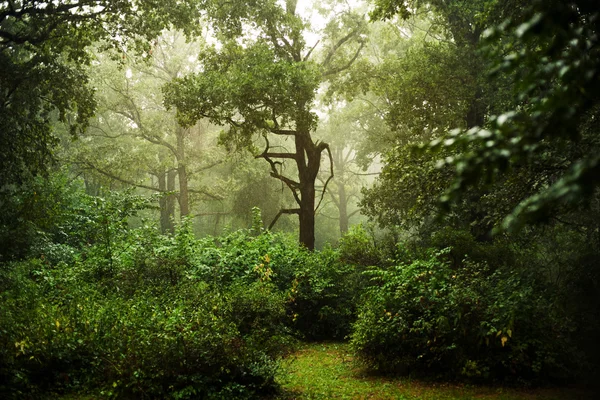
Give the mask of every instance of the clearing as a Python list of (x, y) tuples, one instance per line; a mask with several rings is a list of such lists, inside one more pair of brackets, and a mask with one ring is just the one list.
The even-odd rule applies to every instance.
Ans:
[(295, 353), (286, 360), (278, 379), (283, 388), (283, 393), (276, 399), (365, 399), (380, 400), (387, 399), (410, 400), (450, 400), (459, 399), (464, 400), (473, 399), (496, 400), (559, 400), (592, 399), (592, 395), (576, 389), (562, 388), (521, 389), (453, 384), (444, 384), (414, 381), (408, 378), (390, 378), (365, 376), (355, 365), (346, 344), (338, 343), (317, 343), (304, 345)]

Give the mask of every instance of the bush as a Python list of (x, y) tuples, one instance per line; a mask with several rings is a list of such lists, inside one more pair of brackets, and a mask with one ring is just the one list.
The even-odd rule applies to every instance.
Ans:
[(201, 398), (242, 396), (273, 391), (276, 386), (274, 380), (279, 358), (289, 349), (291, 344), (284, 322), (286, 318), (285, 297), (268, 283), (258, 281), (245, 286), (215, 287), (203, 282), (189, 279), (159, 291), (142, 287), (133, 293), (102, 290), (101, 283), (82, 285), (82, 279), (70, 280), (67, 270), (58, 272), (32, 261), (17, 265), (3, 281), (11, 288), (2, 293), (0, 309), (3, 315), (0, 360), (1, 393), (7, 398), (21, 398), (39, 394), (94, 387), (105, 396), (165, 398)]
[(449, 378), (484, 380), (498, 380), (568, 378), (574, 373), (574, 347), (572, 343), (569, 319), (557, 313), (552, 301), (552, 292), (543, 288), (535, 276), (524, 272), (499, 269), (492, 271), (484, 265), (465, 261), (461, 269), (452, 269), (448, 256), (450, 250), (436, 251), (427, 259), (399, 265), (389, 270), (373, 269), (366, 273), (374, 284), (368, 289), (351, 338), (351, 345), (361, 361), (369, 368), (386, 373), (407, 373)]
[(319, 253), (315, 253), (306, 258), (302, 268), (297, 270), (289, 292), (290, 302), (289, 306), (294, 320), (294, 327), (306, 340), (338, 340), (345, 339), (350, 332), (351, 326), (356, 318), (356, 310), (361, 290), (361, 275), (355, 267), (339, 262), (339, 253), (330, 249), (326, 249)]
[(83, 389), (118, 398), (243, 398), (271, 392), (277, 388), (274, 378), (281, 357), (294, 347), (292, 336), (310, 338), (344, 338), (354, 320), (360, 275), (352, 268), (339, 263), (337, 251), (308, 252), (288, 236), (258, 230), (237, 231), (222, 237), (195, 239), (188, 222), (181, 223), (173, 236), (160, 235), (153, 226), (129, 227), (128, 218), (146, 203), (126, 193), (123, 198), (89, 199), (99, 206), (81, 217), (89, 220), (89, 226), (82, 227), (68, 257), (49, 255), (54, 243), (49, 238), (38, 258), (3, 266), (0, 277), (0, 311), (2, 318), (0, 345), (0, 397), (25, 398)]

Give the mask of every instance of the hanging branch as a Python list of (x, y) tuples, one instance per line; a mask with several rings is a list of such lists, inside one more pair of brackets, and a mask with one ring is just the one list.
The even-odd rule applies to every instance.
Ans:
[(284, 214), (300, 214), (300, 209), (281, 209), (275, 217), (271, 223), (268, 228), (268, 230), (271, 230), (280, 217)]
[(319, 144), (318, 148), (321, 153), (324, 150), (326, 150), (330, 161), (330, 175), (327, 180), (326, 180), (322, 190), (321, 197), (315, 209), (315, 214), (323, 200), (328, 185), (331, 180), (333, 179), (334, 175), (334, 164), (332, 154), (329, 145), (323, 142)]
[(263, 158), (270, 164), (271, 170), (270, 175), (286, 184), (287, 187), (291, 190), (295, 200), (300, 206), (301, 200), (298, 194), (299, 183), (293, 180), (282, 175), (280, 171), (277, 170), (277, 164), (283, 164), (280, 162), (272, 161), (272, 157), (277, 158), (297, 159), (297, 153), (269, 153), (270, 143), (266, 135), (262, 137), (264, 137), (266, 144), (265, 150), (260, 154), (255, 156), (255, 158)]

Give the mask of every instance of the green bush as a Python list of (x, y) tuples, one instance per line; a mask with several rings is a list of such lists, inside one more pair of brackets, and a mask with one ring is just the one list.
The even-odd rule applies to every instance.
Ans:
[(41, 267), (34, 261), (16, 266), (5, 280), (11, 289), (3, 291), (0, 306), (3, 317), (0, 358), (1, 393), (7, 398), (18, 398), (85, 387), (94, 388), (108, 397), (200, 398), (240, 396), (273, 391), (276, 386), (274, 380), (279, 358), (289, 349), (291, 344), (284, 322), (286, 318), (285, 297), (269, 284), (258, 280), (254, 284), (217, 288), (206, 283), (189, 279), (159, 291), (144, 289), (123, 296), (123, 292), (98, 290), (98, 284), (83, 286), (80, 280), (70, 281), (65, 270), (63, 276), (48, 283), (45, 278), (58, 275), (55, 271), (42, 271), (41, 283), (33, 273)]
[(276, 389), (274, 378), (281, 357), (294, 347), (294, 338), (344, 338), (355, 318), (360, 274), (353, 268), (340, 263), (338, 252), (330, 249), (323, 252), (307, 252), (291, 237), (255, 229), (234, 232), (224, 236), (196, 239), (187, 221), (179, 225), (174, 235), (160, 235), (153, 226), (129, 227), (128, 218), (145, 205), (144, 200), (126, 193), (122, 198), (115, 194), (106, 199), (84, 198), (98, 206), (93, 211), (82, 209), (81, 217), (89, 222), (77, 228), (79, 237), (69, 247), (74, 253), (68, 257), (50, 257), (47, 250), (61, 244), (48, 240), (41, 249), (40, 257), (2, 266), (0, 278), (0, 314), (2, 318), (0, 344), (0, 396), (11, 398), (38, 397), (76, 390), (91, 390), (106, 397), (127, 398), (242, 398), (267, 393)]
[(575, 372), (574, 365), (575, 349), (570, 339), (572, 331), (569, 319), (557, 312), (550, 288), (544, 288), (536, 276), (519, 270), (511, 271), (500, 269), (492, 271), (485, 265), (464, 261), (461, 268), (453, 269), (448, 257), (450, 249), (432, 253), (428, 259), (418, 260), (386, 270), (374, 268), (366, 273), (374, 284), (368, 289), (351, 338), (351, 345), (361, 361), (369, 368), (386, 373), (407, 373), (449, 378), (484, 380), (496, 380), (568, 378)]
[(312, 254), (306, 258), (302, 268), (297, 271), (289, 291), (289, 305), (294, 321), (294, 327), (305, 339), (314, 340), (334, 339), (338, 340), (345, 339), (350, 332), (352, 323), (356, 320), (356, 310), (361, 290), (361, 275), (355, 267), (339, 262), (339, 252), (330, 249), (326, 249), (319, 253)]
[(198, 279), (218, 286), (247, 285), (257, 280), (268, 281), (278, 291), (286, 296), (288, 318), (286, 322), (296, 335), (308, 339), (343, 339), (350, 331), (350, 327), (356, 316), (356, 305), (360, 292), (359, 286), (360, 275), (354, 267), (339, 262), (339, 253), (330, 249), (319, 252), (309, 252), (299, 246), (296, 240), (285, 235), (263, 232), (257, 235), (250, 231), (237, 231), (223, 237), (202, 239), (198, 244), (192, 263), (191, 273)]

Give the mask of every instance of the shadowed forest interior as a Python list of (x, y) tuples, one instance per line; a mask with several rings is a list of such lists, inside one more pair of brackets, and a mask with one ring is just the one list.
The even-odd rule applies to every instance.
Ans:
[(0, 0), (0, 397), (8, 399), (195, 399), (396, 398), (400, 399), (521, 398), (591, 398), (598, 388), (600, 349), (600, 8), (595, 0), (251, 0)]

